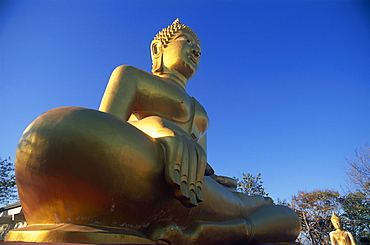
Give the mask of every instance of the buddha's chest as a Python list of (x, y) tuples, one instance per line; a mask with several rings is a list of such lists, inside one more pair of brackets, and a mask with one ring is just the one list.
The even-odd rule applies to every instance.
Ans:
[(156, 115), (165, 118), (169, 120), (183, 123), (188, 121), (192, 115), (193, 99), (187, 94), (182, 91), (167, 91), (170, 93), (158, 93), (149, 91), (145, 91), (146, 96), (140, 96), (141, 98), (138, 102), (134, 107), (135, 114), (141, 118), (148, 117), (146, 116)]
[(172, 90), (172, 93), (162, 96), (153, 93), (149, 96), (145, 96), (145, 101), (141, 100), (140, 104), (135, 105), (134, 113), (138, 119), (141, 119), (150, 116), (158, 116), (174, 123), (193, 136), (194, 139), (200, 138), (207, 129), (209, 120), (206, 112), (202, 105), (192, 97), (185, 93), (180, 92), (174, 93)]
[(351, 245), (350, 239), (349, 239), (348, 235), (344, 232), (339, 232), (335, 234), (334, 233), (334, 237), (338, 244), (339, 245)]

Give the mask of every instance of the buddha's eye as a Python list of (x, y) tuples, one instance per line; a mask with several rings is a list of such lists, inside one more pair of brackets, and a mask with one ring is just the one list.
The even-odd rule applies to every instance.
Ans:
[(183, 37), (179, 37), (178, 40), (182, 40), (185, 41), (190, 44), (192, 43), (191, 40), (187, 39), (189, 38)]

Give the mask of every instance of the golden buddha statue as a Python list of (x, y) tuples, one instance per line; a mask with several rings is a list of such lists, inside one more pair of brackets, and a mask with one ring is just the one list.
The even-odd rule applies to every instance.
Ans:
[(336, 230), (331, 232), (330, 233), (330, 240), (332, 245), (356, 245), (355, 241), (351, 233), (346, 231), (342, 230), (342, 226), (341, 223), (340, 218), (333, 213), (332, 218), (331, 216), (331, 221), (333, 225)]
[(185, 91), (188, 80), (197, 72), (201, 53), (200, 43), (196, 34), (177, 19), (173, 24), (159, 32), (151, 43), (151, 51), (153, 62), (152, 74), (131, 66), (119, 66), (112, 73), (101, 103), (99, 110), (76, 107), (55, 108), (43, 114), (28, 126), (19, 142), (16, 157), (16, 172), (19, 194), (25, 216), (29, 226), (9, 232), (6, 241), (57, 242), (164, 244), (223, 244), (293, 242), (300, 232), (300, 222), (295, 212), (284, 206), (272, 205), (272, 199), (260, 196), (249, 196), (235, 191), (236, 182), (230, 178), (215, 175), (213, 170), (206, 160), (206, 132), (209, 121), (206, 111), (199, 102)]

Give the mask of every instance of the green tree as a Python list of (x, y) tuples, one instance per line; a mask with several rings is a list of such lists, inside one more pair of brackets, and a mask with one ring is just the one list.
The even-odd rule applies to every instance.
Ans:
[(237, 183), (238, 181), (237, 187), (237, 191), (250, 195), (259, 195), (266, 196), (270, 195), (265, 191), (265, 189), (263, 186), (262, 176), (260, 172), (257, 176), (253, 176), (252, 174), (248, 173), (247, 174), (243, 173), (243, 177), (240, 181), (236, 177)]
[(291, 202), (288, 206), (297, 212), (301, 220), (302, 230), (299, 240), (303, 242), (308, 239), (313, 245), (320, 245), (329, 244), (329, 234), (332, 229), (330, 218), (333, 211), (339, 213), (341, 206), (339, 199), (340, 195), (337, 191), (325, 190), (316, 190), (311, 192), (307, 192), (299, 191), (298, 194), (292, 197)]
[(17, 196), (16, 190), (16, 186), (14, 170), (14, 166), (12, 162), (11, 163), (10, 158), (2, 159), (0, 157), (0, 205), (3, 206), (9, 204), (9, 202), (14, 201), (16, 200)]
[(370, 199), (365, 196), (360, 192), (355, 193), (350, 193), (340, 199), (341, 201), (344, 214), (342, 216), (343, 223), (344, 229), (352, 233), (352, 234), (358, 242), (360, 238), (370, 238)]
[(356, 150), (353, 158), (347, 160), (348, 165), (346, 171), (348, 178), (348, 193), (341, 200), (343, 208), (345, 221), (345, 228), (353, 234), (356, 239), (359, 239), (365, 237), (370, 238), (370, 147), (366, 142), (364, 145)]

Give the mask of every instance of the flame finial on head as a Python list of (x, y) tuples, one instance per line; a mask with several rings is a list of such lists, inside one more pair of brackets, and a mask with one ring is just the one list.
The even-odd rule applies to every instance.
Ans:
[(154, 40), (159, 40), (166, 48), (166, 46), (170, 41), (172, 36), (174, 36), (176, 32), (177, 32), (183, 29), (187, 30), (196, 40), (199, 44), (199, 41), (198, 37), (195, 33), (190, 27), (180, 23), (180, 21), (178, 17), (171, 25), (166, 28), (162, 29), (154, 38)]

